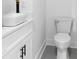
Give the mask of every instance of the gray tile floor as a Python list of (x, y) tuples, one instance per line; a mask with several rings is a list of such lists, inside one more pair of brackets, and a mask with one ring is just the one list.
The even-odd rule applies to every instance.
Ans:
[[(42, 59), (56, 59), (56, 54), (55, 51), (56, 53), (55, 47), (51, 46), (47, 46), (41, 58)], [(77, 59), (77, 49), (73, 49), (75, 48), (71, 49), (71, 55), (69, 59)]]

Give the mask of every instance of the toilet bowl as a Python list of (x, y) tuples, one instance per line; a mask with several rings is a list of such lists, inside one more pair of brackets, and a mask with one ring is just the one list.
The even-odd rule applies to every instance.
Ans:
[(57, 59), (69, 59), (69, 55), (67, 49), (68, 48), (70, 44), (71, 38), (67, 33), (59, 33), (55, 35), (55, 42), (57, 49)]
[(57, 59), (69, 59), (69, 57), (68, 54), (69, 56), (67, 49), (68, 48), (70, 44), (71, 38), (67, 33), (59, 33), (55, 35), (55, 43), (57, 47)]
[(55, 34), (54, 39), (57, 49), (57, 59), (69, 59), (68, 51), (67, 48), (69, 47), (71, 40), (71, 38), (70, 34), (71, 36), (72, 25), (73, 23), (72, 18), (68, 17), (63, 17), (55, 19), (56, 31), (56, 36)]

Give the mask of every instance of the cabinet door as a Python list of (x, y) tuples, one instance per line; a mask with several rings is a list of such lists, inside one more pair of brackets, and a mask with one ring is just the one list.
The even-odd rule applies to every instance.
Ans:
[(7, 53), (7, 55), (2, 58), (4, 59), (21, 59), (20, 54), (21, 56), (20, 48), (23, 46), (20, 45), (18, 46), (11, 51), (9, 52), (11, 53)]
[(31, 37), (26, 41), (25, 45), (26, 43), (26, 56), (24, 56), (24, 59), (32, 59), (32, 41), (31, 43), (32, 38)]
[[(31, 59), (31, 54), (32, 54), (31, 50), (32, 52), (31, 47), (32, 49), (31, 43), (32, 45), (31, 40), (31, 36), (27, 37), (25, 37), (22, 42), (17, 45), (14, 49), (9, 52), (11, 53), (8, 53), (5, 57), (4, 55), (3, 59)], [(22, 55), (22, 51), (21, 50), (24, 45), (26, 45), (26, 55), (23, 55), (23, 57), (24, 58), (20, 57)]]

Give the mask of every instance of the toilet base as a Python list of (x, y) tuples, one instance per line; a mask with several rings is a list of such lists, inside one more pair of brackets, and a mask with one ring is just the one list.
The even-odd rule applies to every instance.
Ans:
[(57, 59), (69, 59), (69, 55), (67, 49), (57, 49)]

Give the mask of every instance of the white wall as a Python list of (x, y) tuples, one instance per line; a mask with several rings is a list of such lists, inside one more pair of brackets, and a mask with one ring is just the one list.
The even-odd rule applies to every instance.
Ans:
[(35, 56), (38, 52), (41, 46), (45, 39), (45, 0), (33, 0), (33, 45), (32, 43), (33, 47), (33, 55), (32, 53), (33, 57), (35, 57)]
[(54, 24), (54, 19), (58, 17), (66, 16), (74, 18), (74, 23), (72, 37), (72, 42), (71, 46), (76, 47), (77, 42), (75, 41), (77, 41), (76, 36), (76, 0), (46, 0), (46, 37), (47, 41), (51, 42), (54, 46), (54, 41), (53, 41), (55, 33), (56, 35), (56, 30)]
[(16, 12), (16, 8), (15, 10), (16, 6), (16, 5), (15, 1), (17, 0), (2, 0), (2, 13), (5, 14), (12, 12)]
[[(4, 15), (8, 13), (16, 13), (16, 0), (2, 0), (2, 11), (3, 15)], [(33, 10), (32, 9), (32, 0), (20, 0), (20, 12), (25, 12)]]

